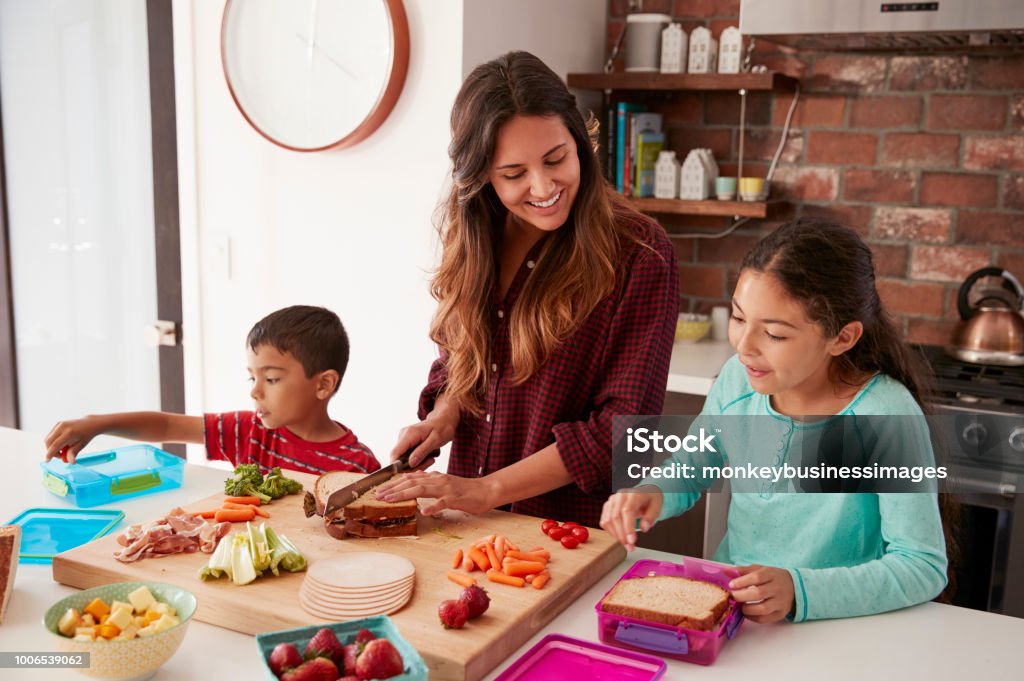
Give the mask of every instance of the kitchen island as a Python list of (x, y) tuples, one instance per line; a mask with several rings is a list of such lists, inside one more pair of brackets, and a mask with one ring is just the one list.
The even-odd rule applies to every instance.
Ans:
[[(1022, 672), (1019, 648), (1024, 638), (1024, 620), (930, 603), (901, 611), (865, 618), (760, 626), (746, 621), (735, 639), (727, 644), (715, 664), (707, 668), (670, 660), (666, 679), (709, 678), (815, 679), (913, 679), (1016, 678)], [(226, 678), (263, 678), (253, 637), (194, 620), (179, 651), (152, 677), (159, 681)], [(0, 652), (52, 652), (52, 640), (40, 622), (45, 609), (75, 589), (52, 582), (50, 565), (19, 565), (14, 593), (0, 632)], [(6, 522), (27, 508), (67, 504), (43, 489), (39, 467), (42, 451), (42, 436), (0, 428), (0, 446), (6, 466), (0, 482), (0, 522)], [(596, 642), (598, 620), (593, 606), (635, 559), (673, 560), (673, 554), (638, 550), (605, 576), (486, 677), (492, 679), (547, 633), (560, 633)], [(224, 470), (189, 465), (183, 488), (132, 499), (116, 504), (127, 516), (118, 530), (131, 523), (158, 517), (172, 506), (189, 502), (218, 490), (225, 476)], [(2, 678), (52, 680), (86, 678), (73, 670), (33, 669), (3, 669)]]

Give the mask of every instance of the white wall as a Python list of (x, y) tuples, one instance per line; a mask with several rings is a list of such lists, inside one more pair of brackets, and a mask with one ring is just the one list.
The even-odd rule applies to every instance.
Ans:
[[(529, 49), (551, 62), (557, 72), (599, 68), (604, 42), (605, 1), (577, 0), (545, 4), (538, 1), (508, 3), (454, 0), (405, 0), (411, 35), (410, 68), (402, 94), (388, 120), (370, 138), (351, 149), (305, 154), (280, 149), (263, 139), (239, 114), (226, 88), (219, 55), (219, 32), (223, 3), (178, 0), (175, 9), (176, 48), (183, 243), (184, 277), (198, 279), (198, 286), (185, 285), (187, 399), (189, 412), (250, 408), (243, 340), (252, 323), (269, 312), (290, 304), (322, 304), (338, 312), (348, 330), (352, 346), (351, 363), (331, 410), (385, 461), (399, 429), (415, 419), (416, 401), (435, 351), (426, 334), (435, 305), (428, 291), (429, 270), (437, 260), (432, 218), (448, 177), (448, 116), (468, 59), (474, 64), (511, 48)], [(226, 275), (218, 247), (230, 241), (230, 278)], [(534, 30), (555, 14), (563, 19), (541, 32)], [(588, 16), (587, 22), (568, 19), (575, 11)], [(583, 28), (600, 23), (600, 34)]]

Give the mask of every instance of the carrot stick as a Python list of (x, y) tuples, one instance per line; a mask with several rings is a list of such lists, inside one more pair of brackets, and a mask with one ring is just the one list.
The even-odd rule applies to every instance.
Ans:
[(525, 581), (528, 583), (532, 583), (532, 582), (536, 576), (535, 574), (529, 574), (524, 576)]
[(463, 552), (461, 548), (457, 548), (453, 554), (452, 563), (452, 569), (456, 569), (462, 564), (463, 558)]
[(511, 561), (507, 559), (503, 566), (503, 571), (506, 575), (513, 576), (523, 576), (527, 574), (534, 574), (542, 572), (545, 568), (545, 564), (540, 562), (524, 561)]
[(505, 556), (508, 558), (546, 563), (550, 560), (550, 554), (546, 551), (529, 552), (515, 551), (508, 551)]
[(223, 500), (226, 502), (256, 506), (260, 506), (262, 502), (260, 498), (255, 496), (228, 496)]
[(214, 518), (216, 510), (211, 510), (207, 511), (197, 512), (193, 514), (194, 516), (206, 519), (210, 519)]
[(214, 516), (215, 522), (233, 522), (252, 521), (255, 517), (255, 512), (251, 510), (225, 509), (223, 508), (216, 511)]
[(252, 510), (257, 515), (268, 519), (271, 515), (265, 510), (259, 507), (251, 505), (229, 502), (225, 501), (222, 506), (224, 509), (243, 510)]
[(496, 568), (500, 568), (502, 564), (498, 559), (495, 552), (494, 548), (491, 544), (487, 544), (484, 548), (487, 556), (490, 563), (491, 567)]
[(478, 547), (472, 547), (469, 551), (469, 556), (481, 571), (486, 571), (490, 568), (489, 559)]
[(506, 551), (511, 550), (519, 550), (517, 546), (510, 540), (506, 538), (505, 543), (505, 545)]
[(545, 584), (549, 581), (551, 576), (550, 572), (546, 571), (540, 573), (536, 575), (532, 581), (532, 585), (534, 589), (539, 589), (543, 588)]
[(477, 584), (476, 579), (467, 575), (463, 575), (453, 570), (447, 571), (447, 578), (451, 581), (461, 586), (466, 587), (472, 586)]
[(509, 576), (498, 570), (494, 569), (491, 569), (486, 572), (487, 579), (493, 582), (505, 584), (518, 587), (523, 587), (525, 584), (525, 580), (521, 577)]
[(467, 551), (463, 558), (462, 562), (462, 566), (465, 571), (471, 572), (477, 569), (477, 564), (473, 561), (468, 552)]
[(501, 535), (497, 535), (494, 544), (494, 548), (499, 564), (503, 561), (506, 551), (506, 538)]

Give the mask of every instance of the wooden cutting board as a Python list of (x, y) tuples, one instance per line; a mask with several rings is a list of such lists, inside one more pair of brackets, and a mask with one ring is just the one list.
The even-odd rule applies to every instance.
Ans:
[[(605, 532), (591, 528), (589, 541), (570, 551), (541, 533), (539, 518), (497, 511), (478, 516), (446, 510), (436, 517), (420, 517), (417, 538), (351, 539), (335, 540), (326, 534), (320, 517), (305, 518), (301, 493), (280, 499), (265, 507), (271, 515), (268, 524), (296, 544), (310, 563), (352, 551), (390, 551), (410, 559), (417, 569), (412, 600), (391, 617), (405, 638), (419, 651), (430, 669), (430, 679), (477, 681), (493, 669), (623, 559), (626, 551)], [(210, 556), (199, 552), (147, 559), (127, 564), (115, 560), (116, 533), (55, 556), (53, 563), (53, 580), (82, 589), (120, 581), (163, 581), (189, 589), (199, 601), (195, 619), (251, 635), (326, 621), (304, 612), (297, 596), (305, 573), (262, 576), (248, 585), (236, 586), (227, 579), (200, 581), (197, 575)], [(446, 630), (440, 624), (436, 610), (441, 601), (457, 597), (461, 589), (446, 578), (455, 548), (467, 548), (474, 540), (492, 533), (503, 534), (524, 550), (540, 545), (551, 551), (551, 581), (541, 590), (489, 583), (479, 571), (472, 573), (493, 598), (488, 612), (458, 630)], [(218, 508), (224, 494), (215, 494), (184, 507), (188, 512)], [(310, 490), (316, 476), (289, 472)]]

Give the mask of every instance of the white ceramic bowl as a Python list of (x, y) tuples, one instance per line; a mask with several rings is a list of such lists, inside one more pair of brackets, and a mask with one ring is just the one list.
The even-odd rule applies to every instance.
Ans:
[[(173, 585), (155, 582), (121, 582), (84, 590), (62, 599), (49, 608), (43, 619), (43, 624), (52, 635), (56, 649), (63, 653), (90, 653), (90, 667), (77, 669), (87, 676), (114, 681), (142, 681), (151, 677), (175, 652), (183, 639), (196, 608), (196, 598), (189, 591)], [(99, 597), (109, 605), (112, 600), (128, 601), (128, 594), (141, 586), (147, 586), (158, 602), (164, 602), (175, 608), (180, 624), (157, 634), (125, 640), (76, 641), (57, 632), (57, 624), (69, 607), (80, 611), (95, 598)]]

